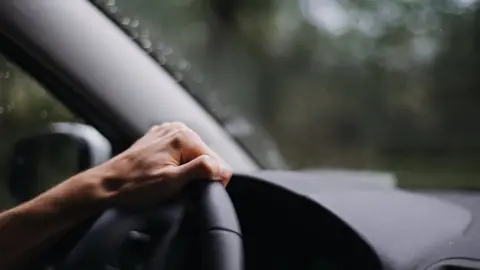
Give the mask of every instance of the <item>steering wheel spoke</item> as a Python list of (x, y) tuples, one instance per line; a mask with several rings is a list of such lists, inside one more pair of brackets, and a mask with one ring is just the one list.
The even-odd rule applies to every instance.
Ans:
[[(60, 268), (62, 270), (99, 269), (151, 269), (160, 270), (180, 267), (178, 260), (166, 263), (169, 254), (175, 253), (197, 252), (188, 248), (192, 243), (189, 238), (199, 239), (201, 251), (195, 255), (200, 255), (198, 268), (213, 270), (242, 270), (244, 265), (243, 258), (243, 242), (240, 227), (234, 207), (225, 189), (219, 182), (203, 181), (194, 184), (182, 197), (175, 201), (155, 208), (139, 210), (110, 209), (103, 213), (69, 254)], [(194, 226), (183, 226), (187, 220), (193, 222)]]

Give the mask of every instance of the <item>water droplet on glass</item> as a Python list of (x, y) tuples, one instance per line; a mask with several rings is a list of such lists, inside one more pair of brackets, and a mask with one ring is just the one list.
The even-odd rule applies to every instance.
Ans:
[(107, 0), (107, 3), (105, 3), (109, 6), (111, 6), (115, 5), (115, 0)]
[(122, 25), (127, 26), (130, 24), (131, 20), (129, 17), (123, 17), (121, 21)]
[(191, 64), (187, 61), (183, 59), (179, 60), (178, 64), (178, 68), (181, 70), (189, 70), (191, 66)]
[(151, 49), (152, 45), (152, 43), (149, 39), (145, 38), (142, 38), (140, 41), (140, 43), (143, 48), (148, 50)]
[(138, 32), (137, 32), (133, 30), (129, 31), (129, 34), (131, 38), (135, 40), (139, 38), (139, 36)]
[(183, 74), (179, 72), (174, 72), (174, 74), (173, 74), (176, 81), (179, 82), (183, 80)]
[(167, 59), (166, 58), (162, 53), (161, 51), (157, 50), (153, 53), (153, 55), (154, 59), (161, 65), (165, 65), (167, 63)]
[(171, 55), (173, 53), (173, 49), (171, 47), (165, 46), (162, 50), (163, 54), (166, 55)]
[(48, 112), (46, 110), (42, 110), (40, 115), (41, 119), (46, 119), (48, 116)]
[(134, 19), (133, 21), (132, 19), (130, 26), (134, 28), (138, 27), (140, 24), (139, 20), (138, 19)]
[(248, 121), (248, 120), (242, 117), (238, 117), (231, 119), (226, 123), (225, 127), (229, 133), (235, 136), (242, 137), (250, 136), (254, 131), (254, 129), (252, 125)]
[(10, 77), (10, 72), (8, 71), (6, 71), (4, 75), (4, 78), (7, 79)]
[(112, 5), (113, 6), (108, 6), (108, 12), (113, 14), (118, 12), (118, 8), (117, 7)]

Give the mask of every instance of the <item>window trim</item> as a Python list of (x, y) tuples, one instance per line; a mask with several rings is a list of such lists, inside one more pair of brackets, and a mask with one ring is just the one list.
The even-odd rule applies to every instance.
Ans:
[[(21, 52), (26, 53), (43, 69), (49, 70), (60, 83), (55, 88), (48, 84), (48, 80), (37, 74), (19, 60), (15, 60), (50, 89), (55, 91), (55, 96), (75, 112), (96, 127), (109, 139), (118, 137), (124, 145), (128, 145), (144, 133), (153, 125), (168, 121), (182, 121), (189, 125), (237, 171), (250, 171), (259, 169), (259, 166), (245, 150), (241, 148), (217, 121), (189, 95), (175, 81), (165, 70), (161, 68), (110, 20), (90, 2), (82, 0), (62, 1), (46, 1), (28, 0), (22, 1), (6, 0), (0, 2), (0, 34), (16, 46), (21, 46)], [(138, 89), (136, 94), (132, 96), (132, 89)], [(106, 125), (112, 130), (104, 131)]]
[[(230, 123), (232, 119), (238, 118), (233, 110), (224, 108), (222, 104), (217, 103), (213, 104), (201, 94), (193, 89), (200, 88), (210, 88), (206, 82), (201, 83), (191, 79), (192, 75), (172, 65), (167, 61), (166, 54), (160, 49), (155, 48), (155, 42), (148, 38), (142, 38), (140, 34), (141, 30), (150, 30), (137, 27), (133, 28), (122, 23), (122, 17), (121, 10), (116, 6), (114, 2), (106, 0), (88, 0), (95, 6), (123, 32), (136, 43), (141, 50), (146, 54), (160, 67), (173, 78), (189, 95), (193, 97), (196, 102), (215, 119), (219, 125), (226, 130), (228, 134), (242, 150), (250, 156), (261, 169), (285, 169), (289, 167), (279, 152), (278, 154), (279, 162), (265, 165), (261, 158), (254, 154), (250, 148), (245, 145), (241, 138), (230, 132), (226, 128)], [(279, 151), (275, 146), (272, 151)], [(256, 137), (256, 139), (265, 139)]]
[(109, 140), (112, 146), (113, 153), (119, 153), (131, 144), (132, 139), (132, 135), (125, 132), (125, 129), (117, 128), (113, 125), (116, 121), (105, 120), (104, 114), (95, 114), (96, 109), (88, 102), (83, 102), (82, 96), (77, 94), (68, 83), (50, 69), (35, 58), (30, 55), (28, 51), (14, 43), (15, 42), (0, 33), (0, 52), (3, 56), (16, 65), (24, 72), (37, 82), (50, 94), (73, 114), (85, 121), (85, 124), (90, 125), (96, 129)]

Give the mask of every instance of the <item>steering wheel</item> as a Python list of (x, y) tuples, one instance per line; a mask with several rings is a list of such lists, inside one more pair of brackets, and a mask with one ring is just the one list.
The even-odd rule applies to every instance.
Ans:
[[(150, 209), (139, 210), (111, 209), (104, 212), (76, 245), (66, 258), (60, 268), (62, 270), (88, 270), (123, 269), (120, 262), (127, 256), (132, 256), (132, 251), (142, 258), (143, 262), (138, 262), (131, 269), (143, 269), (168, 270), (179, 266), (174, 263), (167, 263), (167, 256), (171, 250), (183, 250), (187, 247), (192, 245), (192, 239), (184, 235), (181, 241), (182, 225), (191, 221), (196, 229), (194, 235), (199, 239), (200, 247), (192, 251), (198, 253), (199, 263), (194, 269), (225, 270), (242, 270), (244, 266), (243, 253), (243, 240), (237, 216), (231, 200), (222, 184), (211, 181), (202, 181), (193, 184), (185, 190), (178, 200)], [(182, 258), (183, 262), (191, 258)]]

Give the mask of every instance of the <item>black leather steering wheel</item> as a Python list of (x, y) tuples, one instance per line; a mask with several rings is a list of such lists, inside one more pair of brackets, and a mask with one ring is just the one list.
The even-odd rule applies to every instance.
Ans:
[[(237, 216), (232, 203), (224, 187), (219, 182), (205, 181), (194, 183), (177, 201), (147, 210), (132, 210), (110, 209), (102, 214), (69, 254), (60, 268), (62, 270), (88, 270), (123, 269), (119, 262), (125, 257), (125, 249), (141, 253), (149, 253), (146, 263), (135, 269), (151, 269), (160, 270), (169, 268), (165, 262), (169, 249), (178, 238), (180, 225), (188, 216), (195, 223), (200, 241), (200, 249), (194, 250), (199, 253), (199, 264), (195, 269), (223, 270), (242, 270), (244, 266), (243, 251), (243, 241)], [(145, 254), (139, 255), (145, 257)]]

